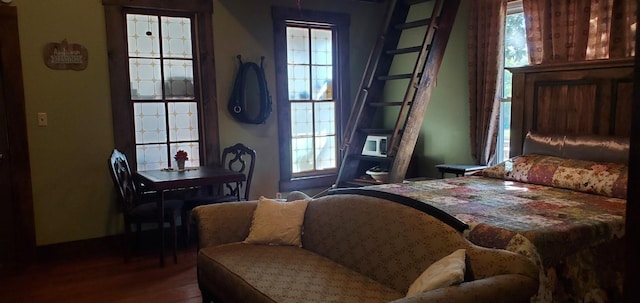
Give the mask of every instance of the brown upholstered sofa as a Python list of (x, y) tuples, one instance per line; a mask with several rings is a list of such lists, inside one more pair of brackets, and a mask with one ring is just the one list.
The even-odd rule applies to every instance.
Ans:
[[(420, 210), (384, 199), (357, 195), (339, 194), (313, 199), (308, 203), (303, 224), (302, 247), (294, 246), (241, 244), (248, 235), (257, 201), (224, 203), (198, 207), (194, 211), (199, 233), (199, 248), (197, 264), (198, 280), (204, 302), (392, 302), (528, 302), (538, 289), (538, 269), (521, 255), (506, 251), (481, 248), (470, 243), (455, 229)], [(408, 288), (421, 273), (434, 262), (460, 248), (466, 248), (466, 269), (463, 283), (424, 292), (414, 297), (404, 298)], [(289, 200), (301, 198), (303, 193), (291, 193)]]

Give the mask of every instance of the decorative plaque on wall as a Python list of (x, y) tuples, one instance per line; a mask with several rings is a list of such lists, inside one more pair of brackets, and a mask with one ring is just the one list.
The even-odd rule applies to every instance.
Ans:
[(86, 69), (88, 62), (88, 52), (86, 48), (79, 44), (69, 44), (65, 38), (64, 40), (59, 43), (47, 43), (44, 48), (43, 55), (46, 66), (52, 69), (59, 70), (77, 70), (77, 71)]

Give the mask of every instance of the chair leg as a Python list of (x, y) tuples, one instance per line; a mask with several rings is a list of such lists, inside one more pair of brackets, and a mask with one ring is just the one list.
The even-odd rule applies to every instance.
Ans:
[(125, 263), (129, 261), (131, 253), (132, 246), (131, 235), (131, 223), (126, 220), (125, 221), (125, 230), (122, 237), (122, 242), (124, 253), (123, 255)]
[(176, 221), (175, 216), (172, 216), (171, 219), (170, 223), (172, 230), (173, 253), (174, 263), (177, 264), (177, 232)]
[(185, 248), (188, 248), (190, 240), (190, 222), (189, 217), (190, 211), (188, 210), (182, 210), (181, 215), (181, 224), (183, 235), (183, 244)]
[(136, 249), (136, 251), (139, 247), (141, 240), (141, 236), (140, 236), (142, 228), (142, 224), (140, 223), (136, 223), (136, 227), (134, 244)]

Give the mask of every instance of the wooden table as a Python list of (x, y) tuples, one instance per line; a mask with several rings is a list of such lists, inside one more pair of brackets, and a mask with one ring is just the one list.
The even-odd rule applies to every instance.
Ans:
[(164, 222), (164, 194), (167, 190), (228, 183), (245, 181), (246, 177), (243, 173), (231, 171), (220, 167), (205, 166), (194, 168), (188, 168), (184, 170), (165, 170), (167, 169), (158, 170), (138, 171), (136, 174), (140, 181), (151, 190), (160, 192), (159, 206), (160, 212), (159, 216), (160, 236), (160, 265), (164, 267), (164, 243), (165, 241), (163, 224)]

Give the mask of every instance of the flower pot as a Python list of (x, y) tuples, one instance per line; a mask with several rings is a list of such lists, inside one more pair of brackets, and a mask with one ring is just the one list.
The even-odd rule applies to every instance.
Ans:
[(180, 170), (184, 170), (185, 168), (185, 160), (183, 159), (178, 159), (177, 161), (176, 159), (178, 169)]

